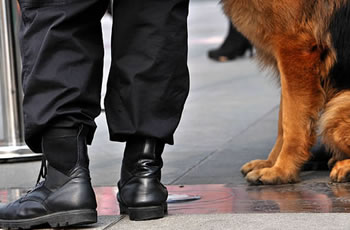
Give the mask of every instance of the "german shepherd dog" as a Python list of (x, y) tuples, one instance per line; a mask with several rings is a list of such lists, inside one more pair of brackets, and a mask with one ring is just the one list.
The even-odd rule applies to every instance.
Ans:
[(310, 149), (317, 139), (317, 133), (321, 135), (323, 143), (327, 146), (332, 154), (329, 165), (333, 166), (330, 175), (331, 180), (335, 182), (345, 182), (350, 181), (350, 0), (222, 0), (225, 13), (230, 17), (236, 26), (255, 46), (257, 50), (257, 55), (262, 64), (273, 68), (279, 77), (281, 88), (281, 96), (277, 140), (267, 160), (255, 160), (244, 165), (241, 170), (250, 184), (278, 184), (293, 183), (299, 181), (299, 173), (302, 166), (310, 157)]

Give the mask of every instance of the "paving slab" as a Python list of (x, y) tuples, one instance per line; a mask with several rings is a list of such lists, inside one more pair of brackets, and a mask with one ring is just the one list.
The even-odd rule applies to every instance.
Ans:
[(126, 230), (134, 229), (141, 230), (165, 230), (185, 230), (233, 230), (231, 229), (240, 230), (346, 230), (350, 229), (349, 214), (310, 214), (305, 213), (301, 214), (229, 214), (195, 215), (171, 215), (164, 219), (144, 222), (132, 222), (125, 218), (109, 228), (107, 229)]

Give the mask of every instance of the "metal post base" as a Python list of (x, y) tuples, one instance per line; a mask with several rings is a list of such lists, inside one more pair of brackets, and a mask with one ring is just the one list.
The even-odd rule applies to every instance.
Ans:
[(23, 145), (19, 146), (8, 146), (0, 147), (0, 163), (7, 163), (18, 162), (31, 161), (40, 160), (42, 156), (42, 154), (33, 153), (26, 145)]

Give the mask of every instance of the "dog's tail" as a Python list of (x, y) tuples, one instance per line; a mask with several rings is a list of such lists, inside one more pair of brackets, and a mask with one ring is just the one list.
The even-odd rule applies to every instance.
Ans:
[(350, 90), (344, 90), (331, 99), (326, 105), (325, 109), (320, 119), (320, 134), (321, 132), (323, 142), (329, 150), (333, 153), (333, 157), (339, 160), (350, 158)]

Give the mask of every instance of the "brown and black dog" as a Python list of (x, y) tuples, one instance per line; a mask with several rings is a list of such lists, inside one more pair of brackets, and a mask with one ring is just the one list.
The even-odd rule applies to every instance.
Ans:
[(329, 164), (334, 165), (330, 175), (332, 182), (343, 182), (350, 181), (350, 0), (222, 0), (225, 13), (230, 16), (238, 29), (256, 46), (259, 59), (264, 66), (270, 66), (278, 73), (281, 85), (281, 95), (278, 136), (275, 144), (267, 160), (255, 160), (244, 165), (241, 170), (246, 177), (247, 181), (253, 184), (280, 184), (297, 182), (301, 166), (310, 158), (310, 149), (315, 142), (317, 133), (321, 135), (324, 143), (333, 154)]

